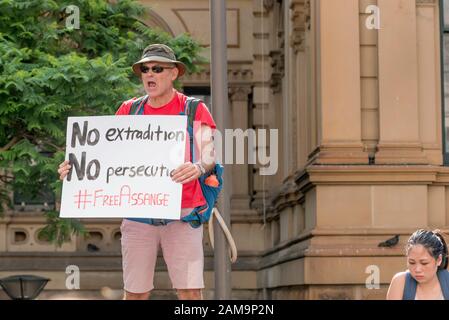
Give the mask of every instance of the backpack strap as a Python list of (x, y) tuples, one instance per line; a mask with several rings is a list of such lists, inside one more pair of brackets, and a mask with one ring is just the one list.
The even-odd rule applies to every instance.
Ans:
[[(217, 199), (223, 185), (222, 176), (223, 167), (217, 163), (213, 170), (201, 176), (198, 180), (203, 194), (206, 201), (206, 204), (194, 208), (190, 214), (181, 218), (181, 221), (189, 223), (192, 228), (197, 228), (208, 221), (211, 215)], [(193, 129), (196, 112), (199, 104), (201, 100), (190, 97), (186, 99), (184, 110), (181, 114), (188, 116), (188, 124), (187, 126), (189, 134), (191, 155), (191, 159), (193, 163), (195, 162), (194, 135)], [(218, 182), (217, 186), (207, 183), (205, 179), (212, 175), (215, 175)]]
[[(183, 107), (184, 111), (180, 113), (188, 116), (188, 123), (187, 121), (189, 135), (190, 151), (192, 162), (195, 162), (196, 157), (194, 151), (194, 134), (193, 125), (199, 103), (202, 101), (192, 97), (188, 97), (185, 102)], [(130, 109), (129, 114), (132, 115), (142, 115), (144, 110), (143, 107), (148, 100), (148, 95), (140, 97), (133, 102)]]
[(440, 284), (441, 289), (445, 300), (449, 300), (449, 271), (445, 269), (443, 270), (439, 270), (437, 273)]
[(137, 99), (132, 103), (129, 113), (131, 115), (142, 115), (144, 110), (144, 108), (143, 107), (148, 100), (148, 94)]
[(194, 151), (194, 130), (193, 126), (196, 113), (198, 106), (201, 101), (202, 100), (198, 99), (192, 97), (188, 97), (185, 102), (184, 109), (185, 114), (189, 117), (187, 122), (189, 135), (190, 151), (192, 162), (193, 163), (194, 163), (196, 159)]
[(417, 287), (417, 283), (416, 281), (411, 275), (409, 271), (407, 271), (406, 274), (405, 283), (404, 287), (403, 296), (402, 300), (415, 300), (416, 291)]
[(189, 97), (186, 101), (186, 113), (188, 117), (188, 125), (192, 127), (193, 129), (193, 123), (196, 115), (196, 111), (201, 100), (199, 99)]
[[(403, 300), (415, 300), (417, 286), (417, 282), (411, 275), (409, 271), (407, 271), (406, 276), (404, 289), (403, 296)], [(445, 300), (449, 300), (449, 270), (438, 270), (437, 274), (441, 289)]]

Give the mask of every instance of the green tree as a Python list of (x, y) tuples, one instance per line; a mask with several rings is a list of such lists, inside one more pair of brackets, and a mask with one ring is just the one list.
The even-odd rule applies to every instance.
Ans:
[[(50, 187), (59, 198), (62, 183), (58, 180), (57, 167), (64, 159), (66, 120), (68, 116), (79, 116), (113, 114), (121, 102), (139, 94), (141, 87), (139, 79), (133, 75), (130, 66), (139, 58), (144, 47), (151, 43), (165, 43), (173, 48), (179, 59), (183, 61), (191, 72), (198, 71), (198, 65), (204, 62), (200, 55), (201, 47), (186, 34), (174, 38), (166, 33), (148, 28), (143, 22), (146, 10), (134, 0), (111, 1), (101, 0), (72, 0), (68, 1), (34, 0), (0, 0), (0, 211), (11, 205), (10, 195), (13, 190), (30, 197), (36, 197)], [(46, 211), (48, 226), (41, 233), (50, 241), (60, 244), (68, 240), (73, 233), (83, 233), (84, 229), (77, 219), (59, 219), (57, 211)], [(67, 27), (66, 22), (73, 14), (67, 8), (70, 4), (79, 7), (79, 29)]]

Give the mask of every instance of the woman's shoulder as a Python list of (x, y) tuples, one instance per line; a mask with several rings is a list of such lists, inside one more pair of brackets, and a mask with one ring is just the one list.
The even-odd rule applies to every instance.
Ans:
[(391, 281), (392, 285), (394, 283), (403, 287), (405, 283), (407, 275), (410, 272), (407, 270), (405, 271), (396, 273), (393, 277)]
[(406, 277), (409, 272), (408, 270), (400, 272), (396, 273), (393, 277), (393, 280), (397, 279), (397, 281), (405, 280)]
[(387, 299), (392, 300), (401, 300), (403, 296), (403, 293), (405, 285), (406, 278), (408, 271), (404, 271), (402, 272), (396, 273), (393, 277), (390, 284), (387, 295)]

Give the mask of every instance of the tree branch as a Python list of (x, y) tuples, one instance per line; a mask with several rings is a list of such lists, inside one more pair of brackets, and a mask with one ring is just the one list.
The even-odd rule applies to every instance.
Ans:
[(11, 175), (3, 174), (5, 175), (0, 175), (0, 181), (4, 183), (9, 183), (14, 180), (14, 176), (9, 176)]
[(48, 141), (44, 140), (42, 140), (43, 143), (54, 148), (58, 151), (65, 151), (65, 148), (61, 147), (58, 146)]
[(58, 146), (51, 142), (45, 139), (39, 138), (36, 137), (28, 134), (24, 134), (23, 136), (36, 144), (44, 144), (48, 146), (52, 147), (58, 151), (65, 151), (65, 148), (63, 147)]
[(8, 150), (18, 142), (21, 140), (21, 137), (16, 136), (12, 138), (4, 147), (0, 148), (0, 152), (6, 151)]

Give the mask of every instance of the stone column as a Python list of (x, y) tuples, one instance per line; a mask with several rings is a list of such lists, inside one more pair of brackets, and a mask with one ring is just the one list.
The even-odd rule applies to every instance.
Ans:
[(295, 102), (294, 108), (296, 109), (296, 123), (295, 121), (297, 138), (295, 139), (297, 146), (296, 155), (296, 169), (300, 169), (304, 167), (307, 161), (307, 154), (308, 136), (307, 128), (308, 128), (306, 112), (307, 100), (307, 56), (305, 52), (305, 34), (307, 26), (307, 22), (310, 18), (308, 10), (308, 6), (306, 6), (306, 0), (292, 0), (290, 7), (291, 13), (292, 28), (290, 38), (290, 45), (293, 49), (295, 56), (294, 58), (296, 61), (294, 73), (294, 86), (295, 90), (291, 93), (295, 95), (294, 103)]
[(4, 220), (6, 219), (2, 219), (2, 221), (0, 221), (0, 252), (6, 252), (7, 248), (7, 225), (5, 221)]
[[(418, 62), (418, 94), (419, 124), (420, 140), (423, 145), (424, 152), (430, 164), (441, 166), (443, 164), (442, 139), (443, 133), (442, 120), (441, 77), (440, 50), (441, 44), (438, 36), (440, 32), (440, 5), (439, 1), (432, 1), (418, 0), (416, 4), (417, 8), (417, 40), (418, 46), (417, 50)], [(446, 75), (449, 70), (445, 69)]]
[[(270, 56), (270, 43), (275, 37), (272, 30), (273, 12), (276, 6), (275, 1), (265, 0), (262, 7), (260, 0), (253, 0), (253, 55), (254, 59), (253, 64), (253, 104), (250, 118), (252, 127), (256, 129), (260, 128), (269, 129), (275, 126), (275, 110), (273, 102), (271, 86), (275, 91), (278, 86), (279, 80), (278, 68), (272, 68), (271, 63), (282, 62), (278, 59), (272, 60)], [(265, 183), (259, 173), (257, 166), (251, 166), (253, 169), (251, 183), (251, 190), (253, 199), (252, 204), (252, 208), (262, 208), (266, 206), (265, 200), (269, 183)]]
[[(232, 167), (232, 187), (231, 204), (232, 214), (247, 214), (250, 209), (250, 204), (251, 200), (249, 186), (249, 180), (251, 176), (249, 172), (248, 155), (248, 143), (246, 139), (244, 146), (244, 149), (237, 152), (244, 152), (245, 158), (244, 164), (238, 164), (234, 163)], [(248, 111), (249, 107), (248, 96), (252, 91), (249, 86), (244, 86), (240, 87), (229, 87), (229, 93), (232, 115), (233, 129), (241, 129), (244, 133), (249, 128)], [(236, 151), (234, 151), (234, 161), (236, 158)]]
[(418, 72), (416, 8), (416, 0), (379, 0), (378, 4), (381, 14), (381, 27), (379, 31), (379, 93), (380, 139), (375, 160), (376, 164), (423, 164), (427, 162), (422, 150), (420, 140), (418, 98)]
[(318, 142), (314, 163), (331, 164), (368, 164), (368, 154), (364, 152), (361, 137), (361, 120), (360, 67), (359, 0), (345, 0), (343, 6), (341, 1), (329, 0), (316, 0), (317, 12), (317, 68), (318, 98), (317, 105), (319, 127)]

